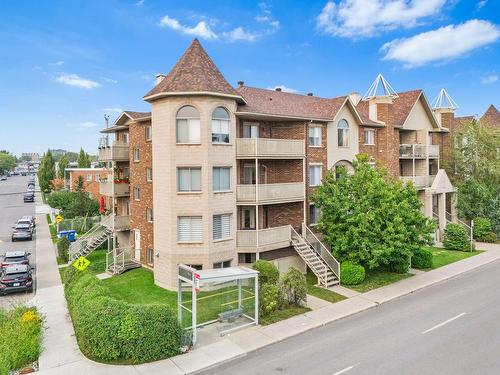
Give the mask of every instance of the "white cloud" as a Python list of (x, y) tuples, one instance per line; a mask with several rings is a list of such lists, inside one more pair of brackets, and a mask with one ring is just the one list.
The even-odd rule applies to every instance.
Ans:
[(72, 86), (88, 89), (99, 87), (100, 85), (99, 83), (79, 76), (77, 74), (59, 73), (55, 80), (60, 83)]
[(108, 108), (103, 108), (103, 111), (107, 113), (109, 112), (110, 113), (119, 113), (123, 112), (122, 108), (118, 107), (106, 107)]
[(161, 26), (169, 28), (182, 34), (194, 36), (209, 40), (217, 39), (218, 37), (217, 35), (210, 27), (205, 21), (198, 22), (195, 26), (191, 27), (183, 25), (177, 20), (166, 15), (161, 19), (160, 24)]
[(80, 124), (80, 126), (83, 128), (93, 128), (98, 126), (99, 125), (93, 122), (85, 122)]
[(276, 31), (280, 26), (280, 22), (274, 18), (271, 11), (269, 6), (264, 2), (259, 3), (259, 5), (261, 12), (261, 13), (255, 17), (256, 21), (267, 25), (270, 28), (266, 31), (269, 33)]
[(413, 67), (423, 65), (427, 63), (450, 60), (461, 56), (478, 48), (494, 42), (500, 38), (500, 29), (495, 25), (487, 21), (474, 19), (458, 25), (450, 25), (434, 30), (422, 33), (409, 38), (396, 39), (386, 44), (380, 49), (387, 52), (383, 60), (394, 60), (404, 63), (406, 67)]
[(222, 35), (230, 41), (233, 42), (242, 40), (252, 42), (257, 40), (260, 36), (259, 34), (245, 31), (242, 27), (238, 27), (230, 31), (222, 33)]
[(316, 28), (321, 32), (334, 36), (354, 38), (369, 37), (380, 34), (382, 32), (395, 29), (399, 27), (409, 28), (418, 25), (422, 19), (438, 14), (445, 4), (447, 0), (411, 0), (342, 0), (337, 4), (332, 1), (328, 1), (316, 19)]
[(136, 6), (140, 6), (144, 5), (145, 0), (140, 0), (135, 3)]
[(487, 84), (492, 84), (498, 81), (499, 80), (499, 76), (495, 74), (490, 74), (481, 78), (481, 83), (486, 85)]
[(118, 82), (119, 81), (109, 78), (103, 78), (104, 81), (108, 83), (117, 84)]
[(52, 63), (50, 63), (50, 65), (57, 66), (61, 66), (66, 62), (62, 60), (57, 61)]
[(488, 0), (482, 0), (478, 1), (476, 5), (476, 9), (478, 10), (482, 8), (487, 4)]
[(271, 90), (276, 90), (278, 88), (282, 90), (280, 91), (292, 93), (297, 93), (298, 91), (298, 90), (291, 88), (288, 87), (284, 85), (276, 85), (276, 86), (268, 88), (266, 89)]

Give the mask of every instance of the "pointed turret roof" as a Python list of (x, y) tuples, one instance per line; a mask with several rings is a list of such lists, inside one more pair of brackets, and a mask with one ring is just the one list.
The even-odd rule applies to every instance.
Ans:
[(399, 96), (396, 92), (383, 76), (382, 74), (378, 74), (376, 78), (368, 90), (365, 94), (362, 99), (365, 100), (369, 100), (378, 97), (389, 97), (396, 98)]
[(500, 126), (500, 113), (496, 107), (492, 104), (484, 114), (481, 118), (481, 120), (485, 121), (487, 124), (492, 125)]
[(432, 108), (435, 109), (454, 110), (458, 109), (458, 105), (456, 103), (447, 92), (444, 88), (442, 88), (432, 104)]
[(188, 93), (219, 95), (233, 97), (244, 103), (241, 95), (236, 92), (226, 80), (201, 45), (197, 38), (191, 44), (174, 66), (167, 76), (145, 95), (144, 100), (153, 100), (159, 97), (170, 95), (176, 95)]

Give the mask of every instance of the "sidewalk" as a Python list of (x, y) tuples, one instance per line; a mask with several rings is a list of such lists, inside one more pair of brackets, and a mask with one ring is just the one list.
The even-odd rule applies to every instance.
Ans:
[[(44, 219), (39, 221), (40, 227), (40, 248), (37, 240), (37, 252), (42, 247), (48, 255), (39, 269), (39, 277), (45, 279), (37, 294), (38, 306), (46, 316), (46, 334), (44, 340), (44, 351), (40, 359), (40, 369), (42, 375), (65, 374), (79, 375), (102, 374), (134, 374), (145, 375), (163, 373), (171, 375), (187, 374), (209, 368), (245, 355), (250, 352), (335, 321), (374, 307), (431, 285), (444, 281), (481, 266), (500, 259), (500, 245), (490, 244), (477, 244), (478, 249), (488, 250), (483, 253), (429, 272), (423, 273), (390, 285), (366, 293), (360, 294), (334, 304), (328, 304), (324, 307), (318, 306), (312, 311), (268, 326), (253, 327), (229, 334), (218, 342), (193, 350), (189, 353), (164, 360), (140, 365), (128, 366), (113, 366), (93, 362), (82, 355), (77, 346), (72, 325), (69, 319), (62, 286), (59, 280), (53, 245), (48, 234), (48, 228)], [(45, 273), (56, 275), (51, 277)]]

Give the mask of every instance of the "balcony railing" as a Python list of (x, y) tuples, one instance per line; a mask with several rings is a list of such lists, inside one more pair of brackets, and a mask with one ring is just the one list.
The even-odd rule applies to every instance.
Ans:
[(254, 203), (267, 204), (300, 201), (304, 200), (304, 182), (299, 182), (297, 183), (284, 183), (270, 184), (248, 185), (237, 185), (237, 203)]
[(104, 225), (110, 229), (113, 229), (117, 231), (123, 231), (130, 230), (130, 216), (126, 215), (117, 215), (113, 217), (113, 220), (109, 221), (105, 224)]
[(236, 236), (237, 249), (249, 251), (265, 251), (277, 249), (290, 246), (290, 225), (275, 227), (257, 230), (238, 230)]
[(424, 159), (428, 157), (431, 158), (439, 158), (439, 145), (432, 145), (410, 144), (401, 144), (399, 151), (400, 158), (417, 159)]
[(400, 177), (402, 181), (409, 182), (409, 181), (413, 182), (414, 186), (418, 188), (423, 188), (430, 187), (435, 179), (435, 175), (425, 176), (402, 176)]
[(112, 145), (108, 145), (105, 138), (99, 141), (99, 161), (129, 161), (129, 147), (128, 143), (121, 142), (117, 141), (113, 141)]
[(127, 182), (114, 182), (111, 178), (106, 181), (101, 181), (99, 185), (99, 192), (101, 195), (108, 196), (116, 197), (123, 196), (128, 196), (130, 193), (130, 184)]
[(303, 158), (305, 155), (305, 144), (303, 140), (276, 139), (266, 138), (236, 138), (236, 152), (238, 158), (253, 158), (257, 157), (264, 158), (275, 158), (279, 159), (296, 158)]

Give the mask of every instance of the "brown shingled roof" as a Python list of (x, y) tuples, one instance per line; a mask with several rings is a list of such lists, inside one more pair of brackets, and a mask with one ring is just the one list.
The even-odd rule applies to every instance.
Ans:
[(238, 106), (238, 112), (246, 112), (267, 115), (315, 119), (332, 120), (340, 109), (345, 101), (347, 97), (345, 96), (330, 99), (303, 95), (280, 91), (270, 90), (245, 86), (241, 86), (236, 89), (238, 93), (242, 95), (247, 104)]
[(132, 120), (142, 119), (151, 117), (151, 112), (140, 112), (128, 111), (124, 111), (124, 113), (128, 115)]
[(193, 92), (207, 92), (226, 95), (239, 96), (239, 95), (226, 80), (203, 48), (198, 40), (195, 38), (191, 44), (178, 61), (166, 77), (150, 91), (145, 96), (146, 100), (153, 95), (170, 93)]
[(384, 126), (386, 126), (378, 122), (374, 121), (372, 121), (369, 117), (369, 102), (364, 100), (362, 100), (356, 105), (356, 109), (360, 116), (364, 125)]
[(494, 105), (492, 104), (484, 114), (481, 118), (481, 120), (486, 122), (487, 124), (492, 125), (500, 126), (500, 113)]
[(396, 94), (399, 96), (393, 99), (394, 123), (397, 126), (402, 126), (405, 122), (409, 115), (416, 102), (422, 93), (423, 92), (420, 88), (416, 90), (409, 91)]
[(464, 116), (460, 117), (454, 117), (454, 126), (455, 128), (461, 125), (461, 124), (471, 122), (475, 120), (475, 117), (473, 116)]

